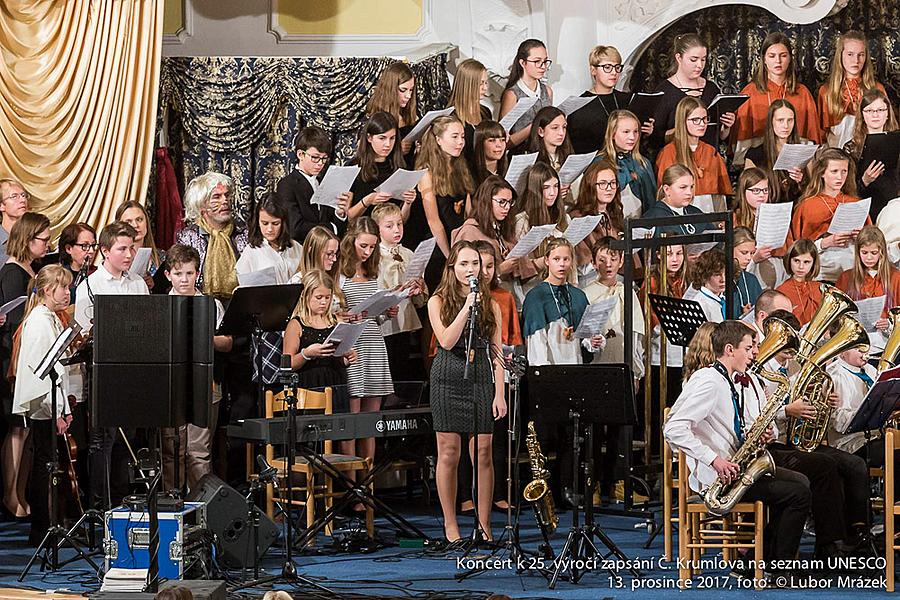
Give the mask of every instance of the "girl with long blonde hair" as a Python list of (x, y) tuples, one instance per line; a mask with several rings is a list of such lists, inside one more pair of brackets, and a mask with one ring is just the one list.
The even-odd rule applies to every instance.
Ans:
[(801, 140), (796, 130), (796, 110), (789, 100), (777, 99), (769, 106), (766, 118), (766, 125), (762, 145), (751, 148), (746, 152), (744, 168), (757, 167), (767, 172), (770, 184), (770, 202), (794, 202), (799, 199), (805, 172), (800, 168), (774, 171), (773, 168), (779, 154), (786, 144), (800, 144)]
[(616, 110), (610, 114), (601, 156), (616, 164), (618, 184), (625, 213), (631, 217), (636, 217), (653, 206), (656, 200), (657, 188), (656, 179), (650, 162), (640, 153), (641, 127), (637, 116), (629, 110)]
[[(392, 63), (382, 71), (373, 93), (366, 107), (366, 114), (370, 116), (377, 112), (383, 111), (393, 115), (399, 126), (398, 137), (401, 141), (405, 135), (411, 131), (418, 119), (416, 107), (415, 75), (408, 65), (400, 60)], [(410, 153), (412, 146), (412, 141), (401, 142), (403, 155)]]

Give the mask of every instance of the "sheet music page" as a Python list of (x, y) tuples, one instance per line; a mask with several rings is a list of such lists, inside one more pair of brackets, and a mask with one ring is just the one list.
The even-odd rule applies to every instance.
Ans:
[(885, 300), (885, 295), (854, 301), (858, 309), (857, 317), (859, 321), (865, 328), (867, 332), (875, 331), (875, 322), (880, 319), (884, 308)]
[(454, 107), (449, 107), (444, 109), (429, 111), (419, 120), (411, 131), (404, 137), (402, 141), (416, 142), (420, 138), (426, 129), (432, 122), (436, 118), (449, 115), (455, 110)]
[(419, 243), (412, 257), (404, 275), (404, 281), (408, 281), (419, 278), (423, 276), (428, 263), (433, 253), (436, 243), (436, 239), (432, 237)]
[(555, 223), (533, 227), (523, 235), (507, 256), (507, 259), (523, 257), (528, 255), (543, 242), (543, 240), (550, 236), (555, 228)]
[(5, 315), (7, 314), (22, 304), (27, 300), (27, 295), (22, 295), (7, 302), (0, 307), (0, 315)]
[(574, 245), (576, 245), (585, 239), (596, 227), (602, 217), (601, 215), (590, 215), (572, 219), (564, 234), (566, 238)]
[(561, 186), (570, 185), (589, 166), (596, 156), (597, 151), (589, 153), (581, 154), (575, 154), (568, 156), (558, 173)]
[(714, 212), (714, 207), (712, 195), (708, 194), (703, 195), (696, 195), (692, 200), (691, 205), (699, 209), (705, 213), (710, 213)]
[(327, 337), (324, 343), (331, 343), (335, 345), (335, 356), (343, 356), (350, 352), (364, 329), (366, 325), (365, 321), (354, 323), (338, 323), (332, 331)]
[(343, 193), (349, 191), (360, 170), (360, 166), (333, 166), (328, 169), (324, 178), (318, 186), (316, 191), (310, 201), (313, 204), (317, 204), (329, 206), (336, 209), (338, 205), (338, 196)]
[(537, 160), (538, 152), (516, 155), (511, 158), (507, 171), (504, 177), (507, 182), (516, 190), (517, 194), (521, 194), (524, 189), (527, 171)]
[(787, 170), (804, 167), (813, 157), (820, 146), (812, 144), (785, 144), (778, 156), (775, 163), (773, 170)]
[(152, 249), (147, 247), (142, 247), (137, 249), (135, 256), (130, 267), (129, 272), (142, 277), (148, 273), (151, 257)]
[(774, 249), (782, 247), (786, 240), (790, 225), (793, 206), (793, 202), (787, 203), (764, 203), (757, 208), (755, 229), (756, 243), (757, 247), (769, 246)]
[(416, 170), (412, 171), (404, 169), (397, 169), (391, 176), (375, 189), (374, 191), (389, 194), (392, 198), (401, 199), (403, 193), (415, 187), (428, 169)]
[(830, 225), (828, 229), (828, 233), (843, 233), (855, 230), (860, 229), (864, 226), (869, 213), (871, 198), (868, 198), (855, 202), (840, 203), (836, 209)]
[(514, 107), (500, 120), (500, 123), (507, 132), (518, 120), (522, 116), (538, 101), (537, 97), (526, 96), (519, 99)]
[(610, 314), (619, 302), (618, 296), (611, 296), (595, 303), (588, 305), (575, 332), (575, 336), (579, 338), (589, 338), (597, 334), (604, 334), (603, 327), (608, 323)]
[(240, 274), (238, 274), (239, 287), (248, 287), (272, 285), (278, 284), (276, 270), (274, 266), (252, 272)]
[(368, 317), (374, 317), (383, 313), (390, 308), (399, 304), (404, 297), (401, 293), (390, 290), (379, 290), (352, 309), (351, 314), (357, 314), (368, 313)]
[(594, 96), (583, 97), (579, 96), (570, 96), (563, 101), (556, 107), (564, 113), (566, 117), (579, 110), (597, 98)]

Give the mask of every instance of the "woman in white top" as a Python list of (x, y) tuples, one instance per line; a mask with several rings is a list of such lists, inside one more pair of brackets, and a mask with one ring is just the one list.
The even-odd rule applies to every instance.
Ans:
[(257, 272), (270, 268), (274, 269), (275, 284), (287, 284), (292, 276), (297, 270), (302, 256), (302, 246), (290, 237), (290, 233), (285, 225), (287, 218), (286, 212), (271, 196), (259, 203), (249, 226), (248, 244), (235, 265), (239, 275)]
[(27, 416), (32, 433), (33, 458), (35, 467), (31, 469), (29, 503), (31, 507), (32, 522), (29, 540), (32, 545), (40, 543), (50, 526), (49, 505), (49, 472), (43, 466), (52, 461), (51, 440), (55, 441), (66, 432), (72, 420), (65, 390), (65, 367), (58, 361), (54, 367), (56, 374), (56, 414), (52, 411), (51, 377), (40, 379), (35, 370), (64, 328), (57, 313), (66, 309), (70, 302), (69, 286), (73, 277), (63, 265), (53, 264), (43, 268), (32, 281), (32, 292), (26, 310), (20, 334), (21, 343), (16, 363), (16, 373), (13, 403), (13, 414)]

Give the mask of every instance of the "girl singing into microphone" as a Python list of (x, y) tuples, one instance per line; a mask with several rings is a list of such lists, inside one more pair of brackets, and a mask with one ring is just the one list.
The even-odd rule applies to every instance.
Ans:
[[(456, 514), (457, 468), (461, 452), (461, 436), (469, 437), (469, 456), (474, 455), (474, 434), (478, 435), (477, 467), (478, 471), (478, 511), (481, 528), (488, 539), (492, 539), (490, 525), (493, 486), (492, 443), (493, 420), (504, 418), (507, 410), (504, 394), (503, 366), (491, 358), (491, 347), (501, 348), (501, 310), (491, 297), (489, 281), (482, 277), (481, 259), (474, 242), (460, 241), (451, 247), (441, 281), (428, 304), (428, 314), (439, 347), (431, 369), (430, 399), (438, 454), (436, 481), (443, 514), (446, 540), (452, 543), (461, 539)], [(470, 330), (470, 309), (476, 305), (472, 351), (466, 353)], [(468, 379), (464, 378), (468, 360)]]

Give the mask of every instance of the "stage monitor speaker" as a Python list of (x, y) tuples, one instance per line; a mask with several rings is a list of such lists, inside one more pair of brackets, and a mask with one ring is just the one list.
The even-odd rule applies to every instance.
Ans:
[(155, 364), (95, 364), (93, 374), (93, 396), (92, 427), (156, 427), (163, 423), (169, 428), (185, 424), (188, 395), (192, 379), (192, 364), (175, 365)]
[(188, 345), (189, 304), (186, 297), (170, 295), (96, 295), (94, 307), (94, 362), (98, 364), (105, 363), (161, 363), (166, 364), (190, 362), (192, 353)]
[[(252, 525), (248, 519), (248, 508), (245, 498), (239, 493), (213, 474), (207, 474), (198, 483), (195, 489), (191, 490), (187, 500), (206, 502), (207, 527), (217, 538), (218, 557), (230, 568), (253, 568), (253, 556), (252, 544), (253, 536)], [(277, 536), (277, 527), (266, 514), (261, 512), (258, 542), (258, 557), (262, 555), (274, 542)]]

